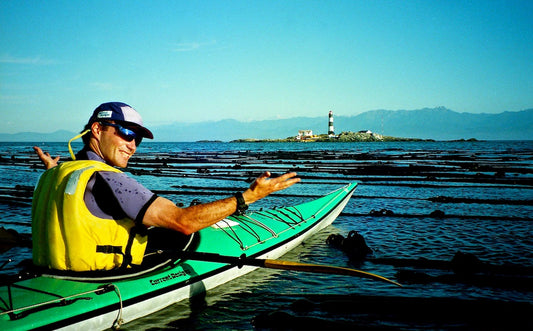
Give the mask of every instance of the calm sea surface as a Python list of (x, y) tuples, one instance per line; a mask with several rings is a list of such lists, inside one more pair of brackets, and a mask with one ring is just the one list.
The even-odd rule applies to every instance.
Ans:
[[(429, 142), (371, 143), (143, 143), (130, 164), (133, 170), (155, 169), (147, 160), (172, 159), (170, 175), (133, 171), (132, 175), (151, 190), (172, 190), (166, 196), (175, 202), (187, 205), (195, 198), (205, 202), (225, 196), (224, 188), (246, 188), (248, 179), (269, 168), (275, 174), (295, 169), (303, 179), (301, 183), (252, 205), (251, 209), (297, 204), (329, 192), (349, 182), (360, 183), (355, 194), (341, 215), (332, 225), (287, 255), (282, 259), (355, 268), (396, 279), (398, 271), (411, 268), (372, 262), (376, 258), (405, 259), (422, 259), (450, 261), (458, 251), (473, 254), (483, 262), (495, 265), (514, 265), (533, 268), (533, 141), (509, 142)], [(293, 302), (320, 297), (346, 298), (354, 294), (380, 298), (391, 296), (427, 298), (485, 299), (533, 303), (533, 289), (508, 286), (481, 285), (461, 282), (407, 282), (403, 289), (360, 278), (268, 270), (262, 269), (210, 291), (200, 302), (181, 302), (150, 316), (123, 326), (127, 330), (152, 329), (254, 329), (253, 318), (276, 311), (324, 321), (353, 323), (358, 318), (351, 313), (315, 308), (303, 312), (294, 310)], [(37, 164), (30, 143), (0, 143), (0, 185), (5, 196), (17, 186), (34, 186), (43, 170), (29, 164)], [(351, 229), (359, 232), (373, 251), (368, 260), (355, 262), (339, 249), (325, 243), (329, 234), (347, 235)], [(30, 233), (30, 205), (4, 202), (0, 203), (0, 225), (24, 233)], [(2, 255), (1, 260), (13, 259), (2, 272), (15, 272), (17, 263), (32, 256), (28, 248), (13, 248)], [(44, 143), (40, 147), (65, 160), (69, 157), (65, 143)], [(450, 270), (428, 268), (421, 271), (432, 277), (449, 274)], [(446, 217), (434, 216), (436, 210)], [(230, 177), (238, 171), (239, 177)]]

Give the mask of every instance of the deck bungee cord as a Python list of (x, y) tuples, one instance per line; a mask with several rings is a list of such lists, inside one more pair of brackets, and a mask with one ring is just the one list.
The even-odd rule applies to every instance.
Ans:
[(268, 226), (261, 222), (257, 219), (252, 218), (249, 214), (244, 214), (246, 215), (242, 215), (245, 217), (244, 222), (246, 225), (246, 221), (250, 221), (252, 223), (269, 232), (273, 237), (277, 238), (278, 236), (278, 234)]
[[(255, 213), (241, 215), (243, 216), (236, 225), (240, 225), (243, 230), (247, 233), (251, 235), (256, 241), (255, 243), (248, 245), (244, 245), (244, 243), (239, 236), (234, 230), (232, 225), (226, 222), (229, 226), (224, 226), (216, 225), (217, 228), (221, 230), (229, 237), (235, 241), (243, 252), (254, 246), (265, 242), (270, 239), (278, 238), (280, 234), (286, 231), (287, 229), (277, 232), (272, 229), (262, 222), (257, 219), (251, 216)], [(253, 224), (259, 227), (268, 232), (272, 236), (263, 238), (254, 230), (250, 224)], [(286, 224), (288, 223), (274, 217), (270, 217), (260, 214), (262, 216), (269, 220), (276, 221), (281, 221)], [(289, 229), (298, 224), (305, 222), (306, 221), (302, 218), (301, 222), (291, 225), (290, 225)], [(229, 231), (226, 229), (229, 228)]]
[[(8, 285), (9, 297), (9, 303), (6, 303), (3, 299), (2, 302), (8, 310), (0, 312), (0, 316), (5, 315), (9, 315), (10, 320), (18, 320), (38, 311), (59, 306), (66, 306), (74, 303), (79, 300), (91, 300), (91, 297), (81, 297), (90, 294), (95, 294), (99, 295), (113, 291), (116, 293), (119, 301), (119, 308), (117, 318), (113, 324), (113, 328), (122, 324), (123, 302), (118, 286), (111, 283), (99, 286), (95, 289), (74, 294), (67, 296), (62, 296), (49, 292), (15, 284)], [(11, 291), (12, 287), (16, 288), (37, 292), (56, 297), (57, 298), (26, 306), (17, 308), (13, 308), (13, 304), (12, 300)]]
[[(299, 210), (295, 208), (290, 207), (285, 210), (293, 214), (298, 218), (303, 219), (303, 215), (302, 214)], [(290, 219), (292, 219), (289, 215), (285, 215)], [(283, 213), (282, 211), (281, 213)]]
[[(242, 251), (245, 251), (256, 245), (261, 244), (271, 239), (277, 238), (283, 233), (292, 229), (297, 226), (310, 220), (316, 219), (317, 215), (327, 208), (328, 210), (330, 205), (335, 199), (332, 199), (312, 215), (305, 219), (301, 212), (296, 207), (290, 207), (276, 208), (271, 211), (263, 211), (247, 213), (238, 218), (232, 215), (213, 226), (221, 230), (229, 237), (237, 243)], [(232, 227), (239, 224), (243, 230), (251, 235), (257, 241), (247, 246)], [(277, 232), (260, 220), (256, 217), (251, 217), (255, 215), (263, 217), (269, 221), (281, 222), (288, 227), (278, 232)], [(263, 239), (248, 223), (255, 225), (265, 230), (272, 235)], [(338, 192), (335, 198), (344, 192), (346, 188), (335, 190)], [(225, 223), (224, 227), (219, 223)], [(286, 213), (289, 212), (294, 215)], [(334, 191), (330, 193), (336, 193)], [(286, 218), (285, 220), (282, 216)]]
[[(288, 215), (283, 211), (285, 210), (278, 209), (277, 212), (288, 218), (288, 219), (292, 221), (292, 222), (285, 220), (280, 216), (275, 214), (275, 213), (268, 211), (264, 212), (263, 215), (266, 214), (267, 214), (279, 221), (289, 226), (295, 226), (299, 224), (301, 222), (292, 219), (292, 217)], [(300, 219), (304, 220), (302, 215), (299, 215)], [(288, 210), (290, 211), (288, 207), (286, 210)], [(299, 216), (295, 214), (297, 217)]]
[(244, 244), (237, 234), (233, 228), (226, 220), (222, 220), (222, 222), (228, 224), (228, 226), (230, 230), (232, 233), (228, 232), (225, 228), (227, 227), (224, 227), (219, 224), (220, 222), (215, 224), (214, 226), (221, 230), (224, 233), (230, 238), (236, 242), (243, 251), (244, 249)]

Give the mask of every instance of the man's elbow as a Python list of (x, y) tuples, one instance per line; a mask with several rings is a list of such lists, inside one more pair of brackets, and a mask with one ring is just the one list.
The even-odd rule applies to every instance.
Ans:
[(175, 223), (170, 226), (169, 228), (174, 231), (179, 232), (185, 235), (190, 235), (198, 231), (200, 229), (198, 229), (191, 224), (184, 224), (180, 222), (179, 223)]
[(197, 232), (197, 230), (190, 227), (186, 227), (184, 228), (180, 228), (179, 232), (183, 233), (183, 234), (188, 236), (196, 232)]

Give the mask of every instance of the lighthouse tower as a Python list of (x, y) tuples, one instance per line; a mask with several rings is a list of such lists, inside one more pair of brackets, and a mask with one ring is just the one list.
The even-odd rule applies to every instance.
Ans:
[(335, 137), (333, 121), (333, 113), (330, 109), (329, 114), (328, 132), (328, 136), (331, 137)]

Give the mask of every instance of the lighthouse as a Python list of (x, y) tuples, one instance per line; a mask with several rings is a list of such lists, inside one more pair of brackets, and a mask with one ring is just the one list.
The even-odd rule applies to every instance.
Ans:
[(335, 137), (333, 121), (333, 113), (330, 109), (329, 114), (328, 132), (328, 136), (331, 137)]

